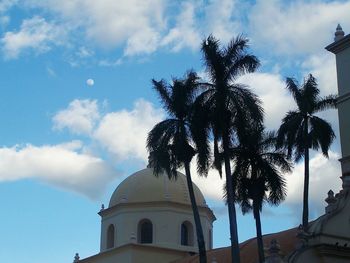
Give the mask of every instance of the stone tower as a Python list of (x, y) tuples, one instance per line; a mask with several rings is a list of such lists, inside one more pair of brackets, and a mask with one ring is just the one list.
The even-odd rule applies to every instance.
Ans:
[(335, 54), (336, 56), (337, 79), (338, 83), (338, 96), (337, 104), (339, 120), (340, 138), (342, 157), (340, 160), (342, 169), (343, 182), (350, 180), (350, 34), (345, 36), (344, 32), (339, 24), (335, 33), (334, 42), (326, 47), (327, 50)]

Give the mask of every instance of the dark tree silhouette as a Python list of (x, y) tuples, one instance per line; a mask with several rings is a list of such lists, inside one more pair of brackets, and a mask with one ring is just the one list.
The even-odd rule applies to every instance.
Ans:
[(283, 119), (280, 127), (278, 131), (278, 146), (286, 148), (290, 157), (294, 157), (295, 161), (298, 161), (304, 157), (305, 174), (304, 179), (303, 214), (302, 219), (303, 230), (307, 230), (309, 217), (308, 198), (309, 194), (309, 149), (317, 150), (321, 148), (323, 155), (327, 157), (329, 148), (335, 136), (331, 126), (328, 122), (315, 115), (323, 110), (336, 107), (336, 98), (333, 94), (321, 99), (319, 95), (320, 92), (317, 86), (316, 79), (310, 74), (304, 81), (303, 85), (299, 86), (295, 79), (287, 78), (286, 82), (288, 91), (291, 93), (297, 105), (297, 110), (289, 111)]
[(196, 152), (191, 139), (191, 113), (196, 90), (198, 86), (197, 82), (198, 78), (195, 73), (189, 72), (185, 79), (174, 79), (172, 85), (167, 84), (164, 80), (158, 81), (152, 80), (154, 88), (160, 97), (162, 103), (169, 115), (169, 118), (159, 123), (149, 132), (147, 142), (147, 147), (150, 154), (150, 166), (153, 167), (156, 176), (164, 170), (168, 174), (169, 178), (177, 178), (177, 169), (181, 167), (185, 168), (186, 179), (193, 212), (196, 230), (200, 262), (207, 263), (205, 244), (200, 218), (192, 184), (190, 168), (190, 163)]
[[(204, 57), (204, 63), (210, 79), (208, 83), (202, 83), (203, 92), (198, 97), (196, 101), (196, 105), (200, 110), (194, 112), (201, 112), (201, 117), (196, 116), (195, 119), (202, 119), (201, 124), (211, 129), (214, 141), (214, 162), (213, 166), (218, 170), (221, 177), (221, 171), (222, 163), (224, 163), (227, 189), (229, 221), (230, 225), (231, 246), (232, 262), (239, 263), (240, 259), (237, 229), (236, 214), (234, 203), (234, 185), (237, 178), (232, 178), (229, 149), (231, 148), (235, 135), (248, 120), (253, 120), (256, 122), (261, 122), (263, 118), (263, 112), (259, 99), (248, 88), (241, 84), (235, 83), (236, 79), (240, 76), (248, 72), (253, 72), (259, 65), (258, 59), (254, 56), (247, 53), (247, 46), (248, 40), (240, 36), (230, 41), (226, 47), (220, 47), (220, 42), (212, 36), (210, 36), (202, 42), (202, 50)], [(207, 144), (197, 143), (198, 149), (203, 148), (198, 155), (198, 171), (201, 173), (207, 173), (210, 158)], [(207, 112), (207, 119), (203, 121), (204, 117), (203, 112)], [(196, 134), (195, 141), (197, 136), (202, 139), (203, 135)], [(207, 134), (207, 129), (198, 129), (203, 131)]]
[(236, 194), (236, 202), (240, 204), (243, 214), (253, 210), (254, 220), (255, 218), (256, 226), (259, 262), (265, 262), (260, 215), (263, 203), (266, 202), (273, 205), (277, 205), (284, 200), (286, 193), (286, 184), (281, 172), (289, 172), (291, 168), (291, 164), (287, 159), (287, 157), (283, 150), (277, 150), (275, 146), (276, 144), (276, 136), (274, 132), (266, 133), (261, 125), (256, 128), (251, 128), (246, 131), (244, 137), (240, 139), (240, 144), (236, 147), (232, 148), (232, 155), (235, 160), (234, 178), (238, 178), (235, 194)]

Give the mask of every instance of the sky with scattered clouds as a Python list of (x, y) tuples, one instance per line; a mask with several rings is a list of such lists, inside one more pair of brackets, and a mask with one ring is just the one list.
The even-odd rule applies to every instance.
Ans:
[[(241, 33), (250, 39), (250, 51), (260, 58), (261, 66), (257, 72), (240, 77), (237, 81), (248, 85), (262, 99), (266, 115), (265, 123), (268, 129), (277, 129), (285, 113), (296, 106), (285, 88), (285, 77), (293, 77), (301, 81), (311, 72), (317, 79), (322, 95), (337, 94), (335, 58), (323, 48), (332, 42), (336, 26), (339, 22), (346, 33), (350, 32), (350, 1), (295, 0), (291, 1), (273, 0), (240, 1), (236, 0), (191, 0), (179, 1), (157, 0), (46, 0), (0, 0), (0, 51), (1, 77), (0, 118), (2, 122), (0, 154), (0, 203), (5, 218), (0, 225), (0, 260), (4, 262), (71, 262), (76, 251), (83, 257), (99, 252), (100, 220), (96, 213), (102, 203), (108, 203), (110, 195), (122, 179), (145, 166), (147, 162), (145, 139), (149, 130), (166, 116), (151, 85), (150, 79), (182, 77), (188, 69), (193, 69), (205, 78), (200, 42), (211, 33), (224, 44)], [(315, 151), (311, 153), (310, 206), (312, 219), (323, 213), (326, 193), (330, 188), (336, 192), (340, 189), (339, 139), (335, 139), (328, 160)], [(286, 175), (288, 183), (288, 198), (279, 208), (266, 207), (262, 220), (265, 234), (299, 225), (301, 213), (303, 163), (298, 163), (291, 174)], [(215, 171), (210, 171), (208, 178), (194, 177), (217, 216), (214, 235), (214, 246), (225, 246), (229, 244), (226, 210), (222, 201), (222, 182)], [(244, 240), (255, 235), (252, 215), (238, 215), (240, 240)], [(337, 111), (326, 111), (321, 116), (331, 122), (338, 136)]]

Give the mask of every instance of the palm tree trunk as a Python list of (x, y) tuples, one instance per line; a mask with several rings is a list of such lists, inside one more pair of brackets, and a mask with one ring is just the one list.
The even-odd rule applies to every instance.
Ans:
[(187, 182), (193, 213), (195, 223), (197, 238), (198, 247), (199, 251), (199, 255), (200, 263), (206, 263), (207, 261), (205, 244), (202, 227), (199, 214), (197, 205), (194, 193), (193, 186), (191, 178), (190, 166), (188, 162), (186, 163), (185, 164), (185, 170)]
[(257, 239), (258, 253), (259, 259), (259, 263), (264, 263), (265, 261), (264, 252), (264, 248), (263, 243), (261, 226), (260, 213), (259, 209), (258, 208), (257, 209), (255, 204), (253, 204), (253, 210), (256, 226)]
[(229, 221), (230, 229), (231, 245), (231, 249), (232, 263), (240, 263), (240, 255), (238, 239), (237, 225), (236, 212), (234, 198), (234, 181), (237, 178), (232, 178), (231, 171), (230, 162), (230, 158), (228, 154), (228, 136), (224, 134), (223, 138), (223, 142), (225, 167), (226, 184), (227, 198), (228, 207)]
[(308, 132), (308, 120), (306, 117), (305, 121), (304, 140), (305, 138), (304, 158), (304, 185), (303, 206), (303, 215), (302, 222), (303, 228), (306, 232), (308, 226), (309, 212), (308, 202), (309, 192), (309, 151)]

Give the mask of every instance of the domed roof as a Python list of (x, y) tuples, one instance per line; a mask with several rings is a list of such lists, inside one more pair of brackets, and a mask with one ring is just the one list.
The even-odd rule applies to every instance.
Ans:
[[(186, 179), (185, 175), (178, 172), (177, 180), (170, 180), (166, 174), (162, 174), (157, 177), (153, 174), (153, 169), (149, 168), (146, 168), (135, 173), (126, 178), (123, 182), (121, 182), (112, 195), (110, 201), (109, 208), (121, 203), (135, 203), (167, 201), (191, 205), (190, 201)], [(196, 200), (198, 206), (207, 206), (203, 195), (197, 186), (193, 183)]]

